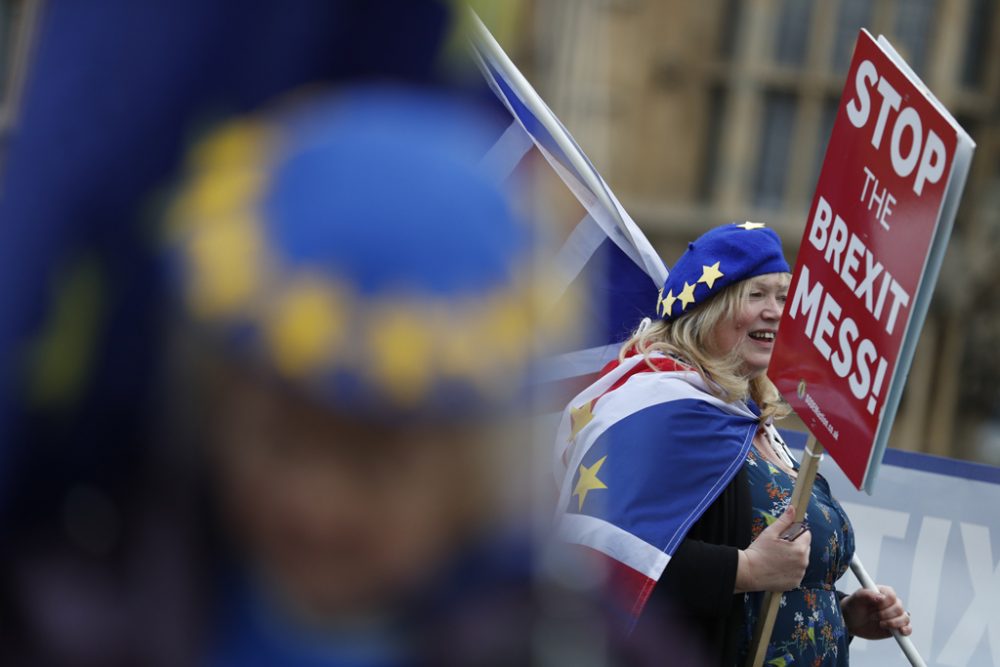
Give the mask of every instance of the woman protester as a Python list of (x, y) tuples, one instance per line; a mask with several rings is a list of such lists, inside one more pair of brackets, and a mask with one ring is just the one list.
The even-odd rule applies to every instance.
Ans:
[(640, 636), (650, 631), (658, 610), (669, 606), (698, 632), (720, 665), (744, 664), (765, 591), (784, 592), (764, 664), (848, 665), (848, 643), (853, 636), (875, 639), (911, 632), (909, 616), (893, 589), (881, 585), (879, 593), (862, 589), (846, 596), (833, 586), (846, 571), (854, 552), (854, 534), (848, 517), (820, 475), (800, 522), (790, 501), (799, 467), (772, 423), (790, 412), (765, 374), (789, 288), (790, 272), (778, 235), (761, 223), (746, 222), (714, 228), (689, 245), (668, 277), (656, 306), (660, 321), (644, 320), (596, 382), (571, 401), (564, 414), (558, 437), (557, 468), (562, 481), (557, 527), (560, 539), (593, 550), (607, 567), (605, 583), (609, 599)]

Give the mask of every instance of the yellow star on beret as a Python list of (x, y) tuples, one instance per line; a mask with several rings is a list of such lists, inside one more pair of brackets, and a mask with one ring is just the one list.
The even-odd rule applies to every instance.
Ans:
[(720, 271), (720, 262), (718, 261), (711, 266), (703, 265), (703, 271), (701, 276), (697, 282), (706, 284), (710, 290), (714, 288), (714, 284), (717, 279), (726, 275)]
[(682, 311), (686, 309), (687, 305), (695, 302), (694, 293), (695, 285), (690, 284), (685, 281), (684, 288), (678, 296), (677, 298), (682, 302)]
[(746, 230), (751, 230), (760, 229), (766, 227), (765, 223), (760, 223), (748, 221), (740, 225), (736, 226)]
[[(662, 314), (665, 316), (669, 316), (671, 313), (673, 304), (678, 299), (673, 294), (673, 290), (670, 290), (665, 298), (661, 297), (660, 302), (661, 307), (662, 305)], [(662, 288), (661, 293), (662, 295)]]

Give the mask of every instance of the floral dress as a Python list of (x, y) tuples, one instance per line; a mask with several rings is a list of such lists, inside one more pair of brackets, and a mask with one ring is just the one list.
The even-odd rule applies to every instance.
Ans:
[[(834, 584), (847, 570), (854, 552), (854, 532), (843, 509), (832, 496), (827, 480), (817, 475), (805, 518), (812, 534), (809, 562), (801, 586), (783, 594), (764, 664), (777, 667), (800, 665), (812, 667), (846, 667), (848, 663), (848, 637)], [(795, 479), (765, 459), (754, 445), (749, 452), (745, 466), (750, 487), (753, 516), (752, 534), (754, 539), (783, 512), (790, 501)], [(747, 653), (764, 593), (751, 593), (744, 596), (744, 604), (747, 634), (743, 656)]]

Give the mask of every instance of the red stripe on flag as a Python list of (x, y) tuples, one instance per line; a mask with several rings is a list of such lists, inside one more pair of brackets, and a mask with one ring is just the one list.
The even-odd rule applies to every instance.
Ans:
[(603, 597), (612, 607), (613, 611), (629, 619), (629, 628), (634, 627), (647, 603), (657, 581), (593, 548), (580, 546), (588, 554), (588, 558), (597, 573), (603, 573)]
[[(591, 402), (592, 409), (600, 398), (619, 388), (630, 378), (640, 373), (659, 371), (670, 372), (689, 371), (693, 369), (671, 357), (651, 357), (637, 364), (628, 371), (603, 393)], [(603, 376), (615, 369), (620, 363), (617, 359), (609, 362), (601, 371), (599, 375)]]

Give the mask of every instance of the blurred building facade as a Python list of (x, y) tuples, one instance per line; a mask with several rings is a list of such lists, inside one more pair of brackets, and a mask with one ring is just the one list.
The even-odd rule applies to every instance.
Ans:
[(1000, 413), (1000, 286), (1000, 265), (991, 258), (1000, 244), (1000, 7), (991, 0), (664, 0), (534, 0), (535, 32), (525, 56), (537, 88), (590, 156), (628, 210), (669, 264), (686, 242), (709, 227), (730, 220), (764, 220), (780, 231), (791, 259), (796, 254), (859, 28), (885, 35), (978, 144), (946, 260), (916, 354), (890, 443), (893, 447), (1000, 464)]

